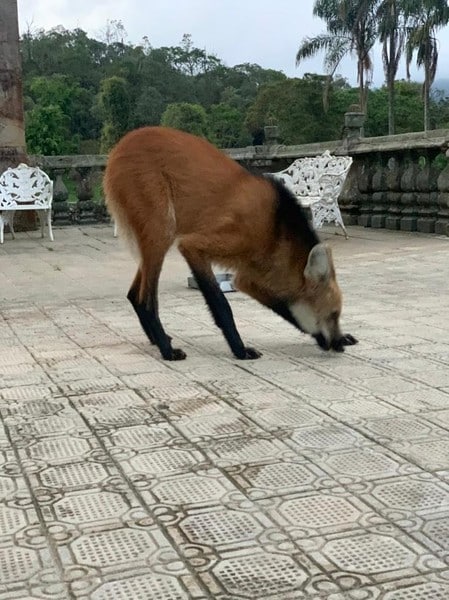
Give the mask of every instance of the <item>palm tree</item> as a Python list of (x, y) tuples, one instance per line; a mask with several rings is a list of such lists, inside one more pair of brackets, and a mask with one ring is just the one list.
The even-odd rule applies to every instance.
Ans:
[[(372, 71), (372, 63), (370, 53), (376, 39), (376, 22), (373, 8), (374, 2), (351, 0), (316, 0), (313, 9), (313, 14), (321, 18), (326, 22), (327, 32), (313, 38), (307, 37), (303, 39), (296, 55), (296, 65), (304, 60), (311, 57), (324, 49), (325, 53), (324, 66), (330, 80), (345, 55), (355, 55), (357, 59), (357, 79), (359, 87), (359, 103), (362, 111), (366, 111), (369, 78)], [(361, 11), (361, 5), (364, 5), (365, 9)]]
[(423, 98), (424, 106), (424, 131), (430, 130), (430, 119), (429, 108), (431, 87), (434, 81), (437, 69), (439, 50), (436, 34), (437, 30), (447, 25), (449, 21), (449, 9), (447, 0), (409, 0), (408, 5), (408, 13), (409, 23), (406, 45), (407, 72), (412, 61), (414, 52), (416, 52), (416, 66), (424, 68)]
[(390, 135), (395, 134), (394, 98), (395, 100), (395, 81), (401, 56), (404, 49), (405, 37), (405, 18), (403, 8), (404, 1), (398, 0), (382, 0), (377, 8), (378, 24), (378, 32), (379, 40), (382, 45), (382, 56), (385, 79), (388, 92), (388, 130)]

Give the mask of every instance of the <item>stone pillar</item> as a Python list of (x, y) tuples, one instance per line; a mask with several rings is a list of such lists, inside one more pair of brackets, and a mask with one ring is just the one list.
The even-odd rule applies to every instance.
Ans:
[(17, 166), (18, 162), (25, 159), (26, 155), (23, 111), (21, 65), (19, 46), (18, 19), (17, 8), (17, 0), (1, 0), (0, 5), (0, 169), (3, 170), (9, 166)]
[[(0, 0), (0, 173), (10, 167), (16, 167), (19, 163), (27, 161), (25, 141), (22, 87), (21, 61), (20, 57), (18, 21), (17, 0)], [(36, 217), (34, 211), (24, 212), (16, 213), (15, 225), (17, 230), (35, 228), (36, 224)]]
[(344, 116), (344, 121), (345, 135), (349, 140), (357, 139), (364, 136), (364, 129), (365, 113), (358, 111), (347, 111)]
[(279, 144), (279, 138), (280, 136), (279, 131), (279, 127), (275, 125), (268, 125), (264, 127), (264, 136), (265, 138), (264, 145), (275, 145)]

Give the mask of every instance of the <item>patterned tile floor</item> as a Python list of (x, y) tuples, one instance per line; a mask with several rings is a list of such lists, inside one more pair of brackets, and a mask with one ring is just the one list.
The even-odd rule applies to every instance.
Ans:
[(259, 362), (234, 361), (207, 313), (199, 293), (186, 287), (187, 269), (175, 252), (166, 259), (161, 294), (161, 313), (168, 330), (188, 353), (187, 361), (166, 364), (146, 341), (124, 296), (135, 266), (108, 227), (56, 230), (54, 244), (34, 233), (4, 242), (0, 257), (0, 600), (175, 600), (236, 599), (285, 600), (447, 600), (449, 596), (449, 239), (352, 228), (350, 241), (324, 233), (334, 250), (340, 282), (345, 294), (345, 329), (360, 338), (360, 344), (341, 355), (325, 354), (283, 322), (239, 293), (229, 295), (243, 339), (265, 352)]

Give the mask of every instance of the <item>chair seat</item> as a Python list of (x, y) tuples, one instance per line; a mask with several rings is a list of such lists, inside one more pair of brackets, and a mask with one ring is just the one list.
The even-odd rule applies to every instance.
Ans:
[(49, 210), (49, 206), (41, 206), (34, 204), (20, 204), (22, 203), (12, 206), (4, 206), (0, 207), (0, 212), (7, 211), (15, 211), (20, 210), (18, 211), (29, 210)]

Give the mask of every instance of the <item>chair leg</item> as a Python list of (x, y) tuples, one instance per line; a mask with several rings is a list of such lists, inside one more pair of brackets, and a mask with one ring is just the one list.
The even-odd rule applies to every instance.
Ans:
[(117, 237), (118, 235), (118, 227), (116, 222), (114, 220), (114, 224), (113, 237)]
[(320, 223), (319, 214), (317, 208), (318, 207), (313, 204), (310, 205), (310, 210), (312, 218), (312, 225), (315, 230), (317, 230), (321, 228), (323, 223), (321, 221)]
[(2, 217), (0, 214), (0, 244), (3, 244), (4, 242), (4, 222)]
[(342, 229), (344, 233), (346, 241), (347, 240), (349, 239), (349, 236), (345, 226), (343, 222), (344, 221), (341, 221), (340, 226)]
[(45, 212), (47, 212), (47, 222), (49, 237), (51, 241), (54, 241), (54, 238), (52, 228), (52, 218), (51, 209), (49, 209)]
[(44, 217), (44, 211), (42, 210), (38, 210), (37, 212), (40, 224), (41, 234), (41, 238), (44, 238), (44, 226), (45, 222)]
[(15, 211), (9, 211), (9, 213), (5, 221), (5, 223), (9, 225), (9, 228), (13, 239), (15, 239), (15, 232), (13, 224), (15, 213)]
[(349, 236), (345, 226), (343, 220), (338, 204), (335, 204), (334, 209), (333, 207), (333, 212), (335, 216), (335, 223), (341, 227), (344, 233), (346, 241), (347, 239), (348, 241)]

